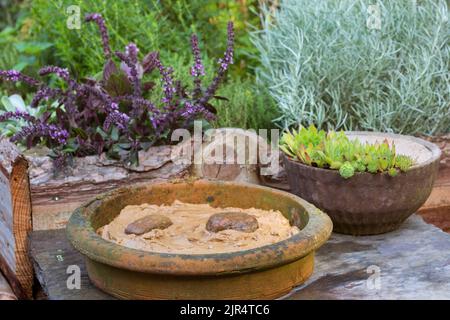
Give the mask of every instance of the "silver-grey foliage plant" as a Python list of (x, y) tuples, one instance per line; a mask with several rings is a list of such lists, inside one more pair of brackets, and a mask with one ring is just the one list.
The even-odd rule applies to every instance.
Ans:
[(261, 68), (257, 71), (258, 79), (267, 86), (282, 114), (276, 121), (282, 128), (300, 124), (307, 126), (311, 124), (327, 129), (357, 129), (428, 135), (450, 132), (450, 75), (449, 71), (450, 57), (449, 39), (450, 35), (448, 8), (445, 1), (416, 1), (410, 0), (386, 1), (324, 0), (320, 1), (302, 0), (285, 0), (280, 2), (278, 10), (263, 10), (263, 30), (253, 32), (253, 40), (260, 52)]

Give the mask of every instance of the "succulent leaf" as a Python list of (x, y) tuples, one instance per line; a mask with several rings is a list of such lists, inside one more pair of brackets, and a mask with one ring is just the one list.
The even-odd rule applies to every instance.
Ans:
[(396, 149), (394, 144), (390, 145), (387, 139), (371, 144), (362, 142), (356, 139), (352, 140), (347, 137), (343, 131), (336, 132), (332, 131), (326, 132), (311, 125), (308, 128), (302, 127), (298, 130), (286, 131), (282, 136), (280, 140), (280, 149), (289, 156), (305, 164), (328, 169), (339, 170), (340, 174), (345, 178), (350, 178), (356, 172), (368, 172), (373, 174), (387, 172), (389, 175), (394, 176), (409, 169), (414, 163), (413, 159), (407, 156), (396, 154)]
[(355, 172), (355, 169), (350, 162), (346, 162), (340, 167), (339, 171), (340, 175), (344, 178), (347, 179), (353, 176)]

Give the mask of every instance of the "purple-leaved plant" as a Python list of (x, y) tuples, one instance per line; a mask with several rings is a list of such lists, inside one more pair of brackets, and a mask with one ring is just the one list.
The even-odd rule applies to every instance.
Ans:
[(0, 122), (12, 119), (22, 119), (28, 122), (29, 125), (24, 127), (18, 133), (11, 137), (10, 141), (14, 142), (33, 136), (37, 138), (44, 138), (46, 137), (59, 144), (65, 144), (70, 134), (65, 130), (53, 124), (47, 124), (42, 122), (41, 120), (37, 119), (25, 112), (19, 111), (14, 112), (6, 112), (0, 115)]
[(104, 19), (103, 18), (100, 13), (93, 13), (86, 15), (85, 19), (87, 23), (92, 21), (94, 22), (98, 25), (100, 32), (102, 41), (103, 49), (105, 55), (109, 60), (111, 57), (111, 51), (109, 41), (109, 37)]
[[(138, 151), (152, 145), (169, 142), (171, 132), (178, 128), (189, 128), (195, 119), (214, 120), (216, 111), (209, 101), (214, 98), (217, 90), (233, 60), (234, 33), (232, 22), (228, 24), (227, 46), (223, 57), (218, 61), (217, 73), (210, 85), (204, 88), (201, 78), (205, 75), (197, 35), (192, 35), (191, 44), (194, 63), (190, 70), (193, 83), (191, 90), (174, 77), (173, 67), (164, 65), (156, 51), (146, 54), (140, 61), (138, 46), (130, 42), (123, 52), (117, 50), (112, 55), (106, 23), (100, 14), (93, 13), (86, 16), (86, 22), (96, 22), (100, 32), (105, 60), (102, 79), (98, 81), (89, 78), (83, 81), (79, 81), (71, 77), (69, 70), (55, 66), (45, 66), (38, 72), (41, 77), (56, 77), (62, 79), (62, 85), (55, 88), (25, 75), (16, 70), (0, 71), (0, 79), (15, 82), (23, 82), (37, 89), (31, 103), (32, 108), (41, 105), (48, 106), (56, 104), (56, 110), (47, 109), (38, 119), (20, 111), (0, 114), (0, 122), (12, 119), (24, 119), (28, 125), (22, 128), (11, 140), (25, 142), (28, 147), (42, 143), (52, 149), (56, 164), (62, 164), (68, 157), (106, 153), (111, 157), (134, 163), (138, 160)], [(147, 79), (155, 71), (159, 73), (162, 96), (160, 101), (153, 102), (148, 99), (151, 92), (157, 84)], [(57, 115), (51, 117), (52, 111)]]

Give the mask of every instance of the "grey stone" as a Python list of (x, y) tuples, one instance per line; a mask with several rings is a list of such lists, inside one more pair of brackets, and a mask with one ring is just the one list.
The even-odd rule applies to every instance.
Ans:
[(141, 235), (155, 229), (165, 229), (174, 223), (172, 223), (171, 219), (165, 216), (156, 214), (152, 214), (144, 217), (133, 222), (128, 225), (125, 230), (125, 234), (130, 234)]
[(246, 213), (240, 212), (222, 212), (211, 215), (206, 225), (206, 229), (211, 232), (218, 232), (223, 230), (232, 229), (238, 231), (250, 233), (255, 231), (259, 227), (257, 219), (253, 216)]

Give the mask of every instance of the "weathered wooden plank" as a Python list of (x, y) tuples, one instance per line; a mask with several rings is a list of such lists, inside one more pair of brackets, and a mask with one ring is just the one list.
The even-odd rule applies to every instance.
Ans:
[(13, 233), (13, 212), (12, 197), (10, 185), (10, 177), (12, 169), (11, 164), (18, 155), (14, 154), (14, 149), (5, 141), (0, 139), (0, 245), (1, 251), (0, 251), (3, 261), (3, 265), (7, 266), (11, 269), (15, 269), (15, 243)]
[[(113, 299), (113, 298), (94, 287), (88, 278), (83, 258), (70, 244), (66, 239), (65, 233), (65, 229), (49, 230), (34, 231), (30, 236), (30, 253), (37, 277), (48, 299), (53, 300), (71, 300), (82, 299), (86, 300)], [(67, 285), (68, 280), (73, 271), (67, 273), (69, 266), (75, 266), (80, 268), (80, 272), (81, 280), (79, 289), (75, 288), (69, 289)]]
[(356, 237), (345, 235), (333, 234), (330, 238), (316, 253), (315, 271), (308, 281), (289, 295), (288, 299), (450, 299), (450, 235), (431, 225), (426, 223), (417, 215), (412, 215), (398, 230), (381, 235)]
[(11, 288), (7, 281), (1, 272), (0, 273), (0, 300), (17, 300), (17, 298)]
[(7, 177), (1, 170), (0, 172), (0, 248), (2, 248), (1, 252), (6, 264), (13, 266), (15, 265), (15, 257), (14, 255), (15, 245), (13, 233), (13, 211), (9, 178), (9, 173)]
[(0, 269), (7, 278), (15, 293), (20, 298), (31, 298), (32, 294), (33, 272), (30, 260), (26, 254), (27, 250), (27, 238), (28, 234), (31, 230), (31, 203), (29, 187), (28, 170), (28, 163), (13, 144), (4, 139), (0, 139), (0, 197), (1, 201), (0, 210)]

